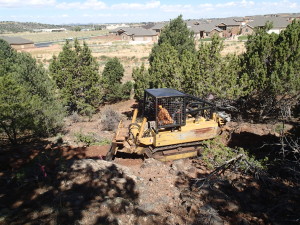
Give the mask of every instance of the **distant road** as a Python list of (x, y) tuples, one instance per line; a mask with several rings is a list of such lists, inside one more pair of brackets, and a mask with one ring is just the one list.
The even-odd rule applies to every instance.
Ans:
[(55, 42), (40, 42), (42, 43), (36, 43), (35, 44), (34, 43), (35, 47), (39, 48), (44, 47), (48, 47), (54, 43), (57, 43)]

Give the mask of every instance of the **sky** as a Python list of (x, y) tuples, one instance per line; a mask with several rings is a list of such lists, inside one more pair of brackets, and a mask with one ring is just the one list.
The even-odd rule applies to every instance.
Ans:
[(91, 23), (95, 24), (110, 23), (154, 22), (165, 21), (176, 18), (180, 13), (184, 19), (217, 18), (236, 16), (257, 15), (279, 13), (300, 13), (300, 0), (213, 0), (188, 0), (184, 1), (174, 0), (148, 0), (144, 1), (132, 0), (114, 0), (110, 1), (106, 0), (0, 0), (0, 21), (37, 22), (51, 24), (66, 24), (75, 23), (86, 24)]

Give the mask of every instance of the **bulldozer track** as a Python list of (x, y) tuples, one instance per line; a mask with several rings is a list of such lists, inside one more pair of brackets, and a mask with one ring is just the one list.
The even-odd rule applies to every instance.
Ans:
[(181, 144), (171, 145), (159, 147), (153, 148), (150, 146), (152, 154), (153, 153), (155, 153), (161, 151), (170, 150), (182, 147), (188, 147), (192, 146), (197, 147), (199, 144), (199, 146), (203, 144), (203, 142), (202, 141), (198, 141), (196, 142), (183, 143)]
[(167, 161), (185, 158), (195, 157), (199, 155), (199, 153), (200, 149), (199, 148), (202, 144), (201, 140), (197, 142), (187, 143), (183, 144), (164, 146), (162, 147), (152, 148), (152, 146), (145, 148), (145, 155), (150, 158), (154, 158), (159, 160), (162, 161)]

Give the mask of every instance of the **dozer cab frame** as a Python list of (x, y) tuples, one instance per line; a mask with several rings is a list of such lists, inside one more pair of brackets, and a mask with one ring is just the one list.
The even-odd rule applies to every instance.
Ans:
[[(161, 161), (167, 161), (196, 156), (198, 155), (202, 141), (216, 137), (220, 132), (220, 126), (224, 124), (224, 120), (216, 113), (216, 108), (213, 104), (196, 97), (181, 92), (170, 88), (161, 88), (157, 89), (147, 89), (144, 91), (143, 112), (143, 120), (137, 123), (137, 118), (138, 110), (135, 108), (131, 122), (128, 124), (121, 120), (118, 126), (116, 133), (106, 157), (107, 160), (111, 160), (118, 152), (133, 153), (150, 157), (155, 158)], [(169, 121), (161, 121), (162, 109), (169, 119)]]

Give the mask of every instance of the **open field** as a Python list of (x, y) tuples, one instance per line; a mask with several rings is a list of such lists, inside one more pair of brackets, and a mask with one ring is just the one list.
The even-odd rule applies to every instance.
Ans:
[[(133, 68), (141, 66), (143, 62), (148, 67), (148, 58), (154, 43), (144, 42), (136, 42), (122, 41), (110, 36), (99, 36), (85, 40), (91, 50), (93, 55), (97, 60), (100, 66), (99, 69), (100, 73), (102, 72), (106, 63), (110, 57), (118, 57), (125, 70), (124, 81), (131, 80), (131, 78)], [(87, 32), (69, 32), (67, 36), (65, 33), (51, 33), (47, 34), (43, 33), (25, 33), (21, 35), (21, 37), (33, 40), (39, 40), (43, 42), (71, 37), (81, 37), (96, 36), (101, 34), (101, 31), (91, 31)], [(44, 64), (46, 68), (48, 67), (53, 55), (58, 55), (62, 48), (65, 42), (61, 42), (48, 47), (26, 49), (25, 51), (30, 53), (39, 62)], [(245, 42), (232, 40), (226, 40), (224, 43), (224, 49), (222, 52), (223, 56), (231, 53), (240, 54), (245, 51)], [(31, 37), (25, 35), (32, 35), (32, 39)]]
[[(110, 57), (118, 57), (123, 66), (125, 70), (124, 81), (130, 80), (133, 68), (140, 66), (143, 62), (147, 67), (148, 63), (148, 57), (153, 45), (152, 43), (138, 43), (133, 44), (132, 42), (124, 41), (116, 41), (109, 39), (93, 39), (89, 40), (85, 40), (91, 50), (93, 55), (97, 60), (100, 66), (99, 69), (100, 73), (102, 72), (106, 63)], [(59, 43), (48, 47), (27, 49), (23, 50), (30, 53), (39, 62), (44, 64), (46, 68), (48, 67), (53, 55), (58, 55), (62, 48), (64, 43)]]
[(108, 34), (108, 30), (98, 30), (96, 31), (82, 31), (78, 32), (74, 31), (58, 32), (49, 32), (35, 33), (27, 32), (21, 33), (1, 34), (1, 36), (16, 36), (31, 40), (32, 41), (36, 43), (41, 42), (57, 41), (64, 40), (68, 38), (80, 38), (96, 36)]

